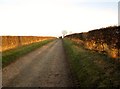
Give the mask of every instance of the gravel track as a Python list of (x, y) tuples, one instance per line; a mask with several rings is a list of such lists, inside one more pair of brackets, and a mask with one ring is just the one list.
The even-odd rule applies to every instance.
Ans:
[(70, 70), (69, 65), (67, 61), (61, 39), (58, 39), (34, 51), (29, 53), (26, 55), (22, 57), (21, 57), (14, 62), (7, 66), (8, 67), (3, 68), (2, 72), (3, 76), (2, 75), (3, 81), (3, 86), (6, 87), (69, 87), (73, 86), (73, 81), (72, 79)]

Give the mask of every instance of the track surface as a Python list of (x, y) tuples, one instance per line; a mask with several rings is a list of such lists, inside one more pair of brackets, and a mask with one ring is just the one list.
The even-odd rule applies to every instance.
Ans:
[(20, 58), (3, 69), (3, 73), (2, 71), (3, 77), (3, 86), (6, 87), (69, 87), (73, 86), (73, 80), (72, 80), (70, 71), (69, 66), (66, 59), (63, 46), (62, 44), (62, 40), (60, 39), (58, 39), (46, 45), (41, 48), (39, 48), (36, 50)]

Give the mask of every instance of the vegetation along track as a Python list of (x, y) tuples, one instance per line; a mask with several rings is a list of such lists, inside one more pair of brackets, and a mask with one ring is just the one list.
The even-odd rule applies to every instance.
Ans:
[(104, 54), (89, 50), (84, 48), (83, 45), (77, 44), (77, 43), (66, 38), (65, 40), (64, 38), (64, 46), (67, 54), (70, 61), (71, 66), (73, 71), (74, 71), (74, 75), (76, 76), (79, 81), (80, 88), (81, 87), (115, 87), (120, 86), (120, 64), (116, 62), (114, 62), (114, 59), (109, 57), (109, 56)]

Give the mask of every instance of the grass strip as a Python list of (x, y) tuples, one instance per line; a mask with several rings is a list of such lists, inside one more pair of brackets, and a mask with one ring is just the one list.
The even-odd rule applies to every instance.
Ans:
[(2, 67), (5, 67), (6, 66), (17, 59), (18, 58), (36, 49), (43, 46), (44, 45), (54, 40), (52, 39), (50, 40), (46, 40), (39, 42), (27, 45), (23, 46), (13, 49), (2, 52)]
[(100, 87), (116, 87), (120, 86), (120, 65), (119, 63), (115, 63), (113, 59), (108, 56), (104, 54), (93, 51), (88, 50), (86, 49), (81, 45), (79, 45), (70, 40), (66, 39), (64, 39), (63, 42), (66, 52), (71, 64), (73, 70), (75, 74), (79, 81), (80, 86), (83, 87), (97, 87), (95, 88)]

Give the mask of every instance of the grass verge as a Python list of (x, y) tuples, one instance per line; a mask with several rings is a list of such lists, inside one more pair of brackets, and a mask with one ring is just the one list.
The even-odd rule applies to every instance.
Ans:
[(63, 42), (66, 52), (72, 67), (72, 69), (74, 72), (79, 81), (80, 86), (83, 87), (116, 87), (120, 86), (120, 64), (113, 61), (115, 60), (113, 59), (108, 56), (104, 54), (93, 51), (91, 51), (86, 49), (81, 45), (79, 45), (70, 40), (66, 39), (64, 39)]
[(23, 46), (13, 49), (6, 51), (2, 52), (2, 67), (5, 67), (6, 66), (17, 59), (18, 58), (36, 49), (43, 46), (44, 45), (52, 41), (53, 41), (53, 39), (51, 40), (46, 40), (39, 42), (28, 45)]

